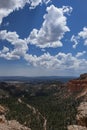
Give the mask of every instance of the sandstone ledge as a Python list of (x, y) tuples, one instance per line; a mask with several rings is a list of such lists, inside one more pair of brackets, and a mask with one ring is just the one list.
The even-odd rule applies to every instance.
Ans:
[(85, 127), (84, 127), (77, 125), (70, 125), (70, 127), (69, 125), (67, 129), (70, 130), (87, 130), (87, 128)]

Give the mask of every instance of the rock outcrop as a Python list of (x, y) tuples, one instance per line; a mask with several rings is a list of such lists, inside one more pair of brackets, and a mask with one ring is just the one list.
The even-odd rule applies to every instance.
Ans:
[(82, 102), (77, 109), (78, 113), (76, 116), (77, 121), (78, 125), (85, 126), (87, 127), (87, 102)]
[(31, 129), (26, 127), (22, 125), (18, 122), (15, 120), (8, 120), (10, 121), (6, 120), (5, 115), (6, 109), (2, 106), (0, 104), (0, 130), (31, 130)]
[(2, 106), (0, 104), (0, 115), (4, 114), (6, 111), (6, 109)]
[(18, 122), (15, 120), (7, 121), (5, 119), (3, 123), (0, 123), (0, 130), (31, 130), (31, 129), (26, 127), (22, 125)]
[(87, 130), (87, 128), (82, 126), (76, 125), (70, 125), (69, 127), (68, 125), (68, 130)]
[[(72, 94), (73, 92), (74, 94), (74, 95), (78, 97), (79, 98), (86, 95), (87, 93), (87, 73), (80, 75), (80, 77), (76, 79), (72, 80), (71, 80), (67, 83), (68, 91), (68, 92)], [(75, 94), (76, 92), (76, 95)]]
[(80, 75), (80, 78), (73, 80), (69, 81), (67, 84), (68, 88), (68, 92), (73, 93), (75, 96), (75, 100), (82, 98), (81, 102), (77, 108), (77, 116), (76, 114), (77, 125), (71, 125), (66, 128), (69, 130), (87, 130), (87, 73)]

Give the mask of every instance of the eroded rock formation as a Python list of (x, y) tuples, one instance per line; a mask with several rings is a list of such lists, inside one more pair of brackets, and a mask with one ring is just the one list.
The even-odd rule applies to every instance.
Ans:
[(22, 125), (18, 122), (15, 120), (9, 120), (11, 121), (6, 120), (5, 116), (6, 108), (4, 108), (4, 107), (0, 105), (0, 130), (31, 130), (31, 129), (26, 127)]
[(80, 98), (82, 98), (82, 100), (77, 109), (77, 116), (76, 114), (77, 125), (71, 125), (66, 128), (69, 130), (87, 130), (87, 73), (86, 73), (79, 76), (81, 77), (75, 80), (72, 80), (67, 83), (68, 89), (69, 92), (75, 94), (76, 98), (75, 97), (76, 100)]

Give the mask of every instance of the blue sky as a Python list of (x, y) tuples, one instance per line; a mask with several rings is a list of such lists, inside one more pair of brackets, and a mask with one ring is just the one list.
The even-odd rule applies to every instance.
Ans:
[(87, 6), (87, 0), (81, 1), (83, 0), (27, 0), (12, 0), (6, 1), (8, 0), (0, 0), (0, 76), (55, 76), (77, 76), (82, 73), (86, 73), (87, 71), (87, 9), (86, 4)]

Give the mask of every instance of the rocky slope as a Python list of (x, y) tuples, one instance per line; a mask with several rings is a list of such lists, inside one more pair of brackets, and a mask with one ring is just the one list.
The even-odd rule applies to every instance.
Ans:
[(67, 127), (68, 129), (69, 130), (87, 130), (87, 74), (86, 73), (81, 75), (80, 76), (79, 78), (68, 82), (67, 84), (68, 88), (68, 91), (71, 95), (73, 93), (75, 96), (75, 100), (80, 99), (81, 99), (81, 101), (78, 107), (77, 108), (77, 116), (76, 114), (77, 125), (71, 125)]
[(87, 74), (83, 74), (81, 75), (80, 76), (80, 77), (76, 79), (72, 80), (71, 80), (67, 83), (68, 89), (69, 92), (72, 93), (76, 93), (76, 96), (78, 93), (80, 98), (80, 95), (83, 96), (87, 94)]
[(5, 115), (5, 111), (6, 113), (7, 109), (0, 105), (0, 130), (31, 130), (31, 129), (26, 127), (22, 125), (18, 122), (15, 120), (6, 120)]
[[(36, 83), (38, 82), (32, 83), (34, 84), (30, 83), (13, 82), (7, 83), (9, 82), (4, 82), (0, 83), (0, 130), (57, 130), (66, 130), (67, 127), (67, 130), (87, 130), (87, 74), (81, 74), (79, 78), (72, 80), (65, 84), (61, 84), (63, 83), (57, 81), (53, 82), (44, 82)], [(25, 125), (27, 126), (25, 128), (24, 124)]]

